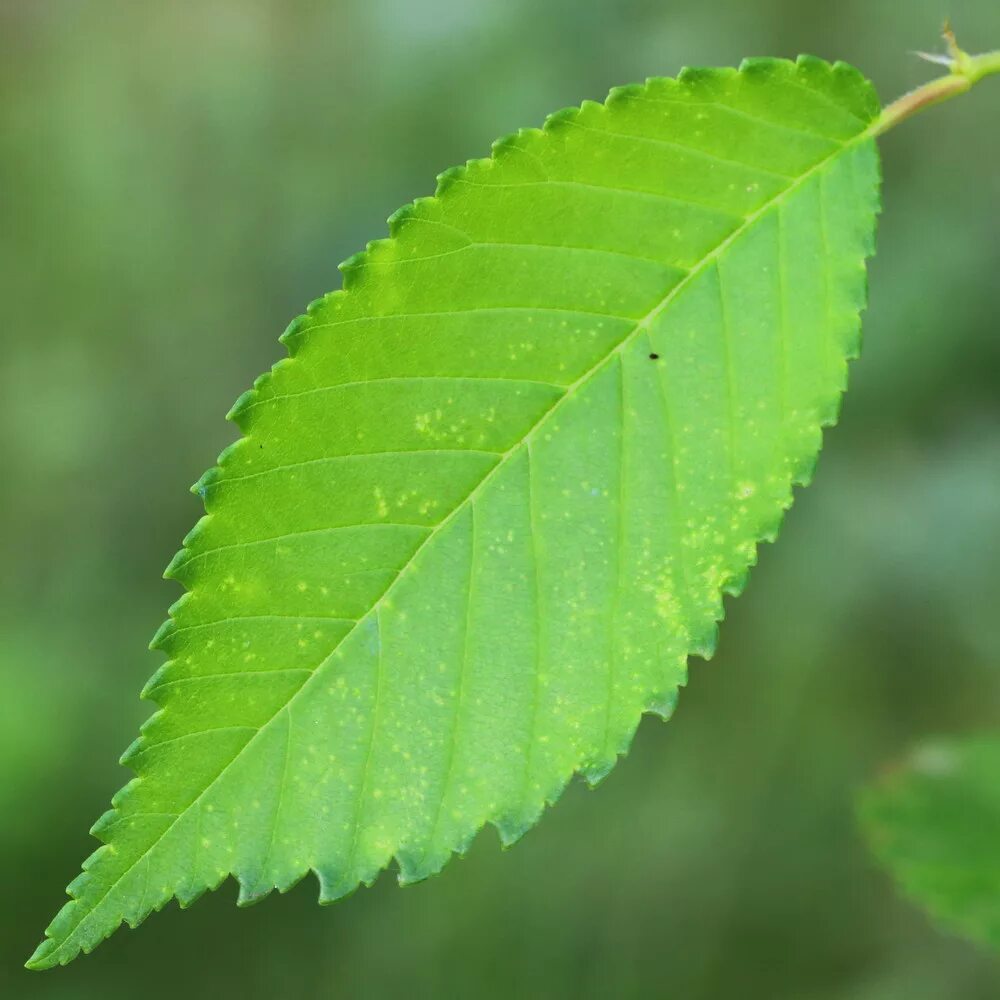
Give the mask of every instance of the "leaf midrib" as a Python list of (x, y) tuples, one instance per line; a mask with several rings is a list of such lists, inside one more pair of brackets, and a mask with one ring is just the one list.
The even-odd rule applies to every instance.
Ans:
[(836, 148), (808, 169), (783, 190), (745, 218), (744, 222), (711, 250), (645, 315), (637, 320), (621, 341), (566, 389), (540, 417), (531, 429), (504, 453), (484, 477), (423, 540), (391, 582), (368, 610), (337, 643), (296, 690), (220, 770), (199, 794), (99, 897), (61, 943), (45, 956), (47, 964), (68, 947), (85, 924), (90, 921), (122, 881), (147, 857), (189, 811), (197, 806), (231, 768), (255, 743), (283, 712), (287, 711), (329, 664), (337, 651), (372, 615), (377, 615), (385, 601), (428, 544), (439, 535), (466, 506), (473, 503), (494, 477), (522, 447), (526, 447), (558, 411), (561, 404), (594, 378), (610, 363), (675, 300), (677, 296), (758, 222), (832, 162), (852, 148), (874, 138), (863, 129), (848, 141), (834, 140)]

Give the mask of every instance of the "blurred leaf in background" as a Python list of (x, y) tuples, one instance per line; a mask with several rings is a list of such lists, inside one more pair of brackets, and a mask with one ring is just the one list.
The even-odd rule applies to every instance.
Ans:
[(929, 740), (918, 745), (904, 762), (886, 773), (860, 796), (860, 817), (874, 852), (896, 878), (904, 892), (945, 926), (973, 939), (1000, 949), (1000, 734), (961, 738)]
[[(88, 959), (43, 976), (20, 969), (73, 867), (96, 844), (83, 832), (127, 774), (113, 764), (149, 711), (136, 696), (161, 659), (144, 648), (178, 589), (158, 577), (199, 511), (187, 489), (235, 434), (222, 418), (232, 401), (282, 353), (276, 336), (307, 302), (340, 284), (335, 264), (387, 230), (383, 220), (397, 205), (431, 191), (437, 171), (488, 151), (490, 141), (561, 106), (602, 98), (611, 86), (696, 65), (737, 64), (744, 56), (814, 54), (853, 62), (891, 99), (929, 75), (907, 52), (932, 46), (946, 9), (932, 0), (760, 0), (666, 4), (659, 0), (207, 0), (202, 4), (0, 0), (0, 458), (0, 553), (0, 681), (5, 695), (0, 753), (0, 853), (6, 893), (0, 916), (0, 995), (21, 998), (276, 996), (678, 997), (688, 1000), (990, 1000), (1000, 994), (1000, 967), (988, 953), (932, 929), (870, 858), (854, 824), (854, 792), (881, 766), (925, 734), (1000, 727), (1000, 579), (994, 571), (1000, 531), (1000, 338), (996, 337), (1000, 133), (994, 128), (1000, 95), (989, 85), (885, 138), (885, 203), (861, 357), (839, 427), (830, 434), (813, 489), (799, 497), (776, 548), (765, 547), (747, 593), (731, 606), (716, 660), (696, 663), (671, 723), (644, 722), (629, 757), (595, 793), (573, 786), (546, 823), (504, 856), (489, 833), (442, 876), (403, 891), (390, 879), (323, 910), (308, 883), (263, 907), (233, 913), (233, 885), (180, 914), (171, 906), (140, 934), (119, 934)], [(955, 0), (948, 6), (969, 49), (1000, 45), (1000, 14), (994, 0)]]

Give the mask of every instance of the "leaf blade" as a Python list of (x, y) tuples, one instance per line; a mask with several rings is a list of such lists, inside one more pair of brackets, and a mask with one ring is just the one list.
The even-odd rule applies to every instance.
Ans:
[[(245, 903), (316, 871), (323, 899), (339, 898), (397, 858), (403, 882), (425, 878), (490, 821), (508, 843), (528, 829), (576, 770), (598, 780), (626, 749), (643, 710), (669, 711), (691, 652), (711, 655), (723, 592), (740, 590), (759, 539), (773, 535), (795, 480), (807, 478), (823, 423), (832, 423), (856, 333), (877, 196), (874, 144), (858, 138), (878, 109), (869, 87), (853, 70), (807, 61), (751, 63), (738, 73), (702, 72), (632, 88), (499, 143), (492, 158), (443, 175), (438, 194), (392, 216), (392, 237), (343, 264), (345, 290), (319, 302), (282, 337), (291, 352), (231, 412), (245, 435), (196, 486), (208, 511), (167, 571), (190, 588), (153, 642), (172, 657), (145, 689), (161, 705), (125, 758), (139, 773), (95, 831), (116, 836), (96, 853), (30, 964), (44, 968), (90, 949), (125, 919), (134, 924), (176, 895), (183, 905), (235, 873)], [(722, 154), (732, 123), (771, 138)], [(831, 187), (856, 210), (827, 224)], [(822, 290), (823, 314), (780, 282)]]

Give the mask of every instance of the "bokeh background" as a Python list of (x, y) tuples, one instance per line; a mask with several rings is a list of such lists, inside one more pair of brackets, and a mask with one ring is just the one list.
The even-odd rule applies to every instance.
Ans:
[(20, 969), (93, 843), (86, 831), (128, 775), (115, 762), (150, 709), (136, 695), (160, 659), (144, 647), (179, 591), (159, 575), (200, 510), (186, 490), (235, 433), (221, 418), (237, 395), (282, 353), (275, 337), (306, 302), (338, 285), (337, 262), (381, 234), (393, 208), (432, 189), (436, 171), (487, 151), (491, 139), (621, 83), (675, 72), (684, 64), (733, 64), (746, 55), (811, 53), (855, 62), (889, 99), (931, 75), (908, 51), (932, 46), (949, 12), (968, 48), (1000, 47), (997, 0), (702, 0), (141, 0), (0, 0), (0, 968), (0, 995), (13, 998), (304, 997), (661, 997), (682, 1000), (984, 1000), (1000, 996), (1000, 962), (937, 929), (897, 896), (860, 843), (852, 814), (855, 789), (920, 736), (1000, 725), (1000, 170), (1000, 85), (995, 82), (885, 138), (885, 206), (862, 357), (838, 429), (830, 434), (814, 488), (801, 495), (777, 546), (766, 546), (747, 593), (730, 607), (716, 660), (696, 663), (673, 722), (644, 721), (630, 756), (595, 793), (578, 784), (521, 844), (502, 855), (491, 831), (438, 879), (401, 891), (389, 876), (341, 904), (318, 909), (311, 880), (250, 910), (236, 911), (233, 883), (181, 914), (175, 905), (66, 969), (35, 975)]

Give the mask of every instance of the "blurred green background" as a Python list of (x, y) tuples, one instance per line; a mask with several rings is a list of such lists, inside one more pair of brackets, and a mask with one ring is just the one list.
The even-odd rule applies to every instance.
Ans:
[(855, 788), (921, 735), (1000, 725), (1000, 287), (1000, 85), (993, 83), (885, 139), (885, 207), (866, 323), (866, 350), (813, 488), (801, 496), (776, 547), (765, 547), (746, 596), (730, 604), (717, 659), (694, 667), (673, 722), (644, 721), (629, 759), (593, 794), (578, 784), (522, 843), (502, 856), (491, 831), (438, 879), (400, 891), (390, 876), (335, 907), (317, 908), (312, 880), (251, 910), (236, 911), (233, 883), (181, 914), (175, 905), (66, 969), (37, 975), (20, 970), (93, 843), (86, 831), (128, 776), (115, 762), (150, 709), (136, 695), (161, 658), (144, 647), (179, 591), (159, 575), (200, 511), (186, 490), (235, 432), (221, 417), (250, 380), (282, 354), (275, 337), (309, 300), (338, 285), (337, 262), (385, 231), (384, 218), (402, 202), (432, 191), (436, 171), (487, 151), (490, 139), (621, 83), (675, 72), (684, 64), (733, 64), (746, 55), (811, 53), (855, 62), (889, 99), (931, 75), (908, 51), (935, 46), (941, 19), (950, 12), (968, 48), (1000, 47), (997, 0), (759, 0), (326, 0), (0, 0), (0, 686), (0, 995), (13, 998), (302, 997), (662, 997), (683, 1000), (967, 1000), (1000, 997), (1000, 962), (939, 931), (896, 895), (853, 828)]

